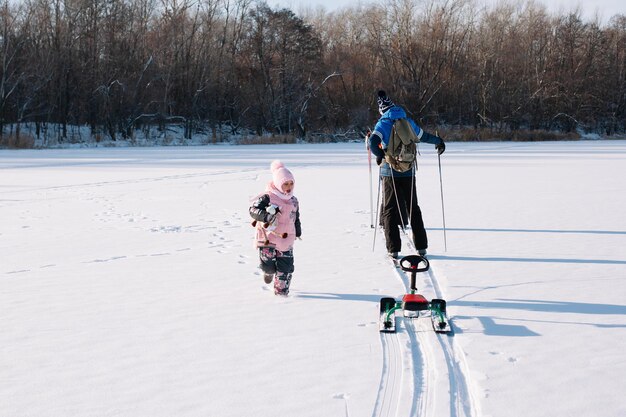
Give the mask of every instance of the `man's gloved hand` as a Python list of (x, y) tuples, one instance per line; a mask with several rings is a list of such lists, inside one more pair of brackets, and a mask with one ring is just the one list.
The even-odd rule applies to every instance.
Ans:
[(438, 155), (440, 155), (445, 152), (446, 147), (444, 142), (442, 141), (441, 143), (436, 145), (435, 147), (437, 151)]
[(383, 158), (381, 157), (376, 157), (376, 163), (379, 167), (382, 164), (383, 160)]

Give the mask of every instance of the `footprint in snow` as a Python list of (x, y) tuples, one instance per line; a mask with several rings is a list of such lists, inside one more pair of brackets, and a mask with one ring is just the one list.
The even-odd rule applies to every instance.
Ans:
[(97, 259), (90, 261), (84, 263), (101, 263), (106, 262), (113, 261), (126, 258), (126, 256), (117, 256), (113, 257), (105, 259)]
[(161, 226), (157, 228), (151, 228), (150, 230), (151, 232), (170, 233), (180, 233), (183, 227), (179, 226)]

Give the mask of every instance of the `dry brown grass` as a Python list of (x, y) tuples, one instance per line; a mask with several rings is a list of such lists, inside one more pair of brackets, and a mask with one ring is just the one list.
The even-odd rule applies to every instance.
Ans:
[[(571, 140), (576, 140), (580, 139), (580, 135), (574, 131), (569, 133), (543, 130), (513, 130), (503, 131), (495, 129), (481, 128), (476, 129), (463, 127), (459, 128), (438, 128), (438, 135), (448, 141), (471, 142), (506, 141), (522, 142), (525, 141), (548, 141)], [(435, 129), (431, 130), (425, 129), (430, 132), (435, 132)]]
[(0, 136), (0, 147), (12, 149), (33, 149), (35, 145), (35, 138), (31, 135), (26, 133), (22, 133), (18, 136), (13, 132)]
[(292, 135), (273, 135), (271, 136), (245, 136), (241, 138), (237, 141), (238, 144), (243, 145), (271, 144), (292, 144), (297, 143), (296, 137)]

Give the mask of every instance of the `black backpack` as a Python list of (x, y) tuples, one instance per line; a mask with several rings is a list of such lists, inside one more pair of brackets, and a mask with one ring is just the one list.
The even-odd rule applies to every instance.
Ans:
[(398, 119), (394, 121), (388, 145), (385, 154), (385, 159), (392, 169), (399, 172), (405, 172), (411, 170), (416, 158), (416, 144), (419, 140), (411, 125), (407, 119)]

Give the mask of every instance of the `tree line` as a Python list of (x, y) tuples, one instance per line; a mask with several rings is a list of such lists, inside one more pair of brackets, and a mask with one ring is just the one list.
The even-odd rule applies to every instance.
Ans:
[(52, 125), (60, 126), (57, 140), (64, 141), (69, 125), (89, 126), (92, 136), (131, 139), (139, 128), (183, 125), (186, 138), (199, 131), (215, 138), (219, 132), (268, 134), (307, 137), (319, 134), (340, 135), (364, 129), (376, 118), (375, 92), (381, 87), (415, 119), (426, 125), (505, 130), (533, 129), (573, 131), (579, 128), (609, 135), (626, 131), (626, 15), (615, 15), (605, 24), (583, 20), (579, 11), (554, 16), (542, 5), (529, 0), (524, 3), (502, 3), (491, 8), (479, 8), (474, 0), (390, 0), (381, 5), (360, 5), (331, 12), (310, 9), (299, 16), (287, 9), (273, 9), (262, 1), (242, 0), (27, 0), (16, 2), (4, 0), (0, 7), (0, 127), (12, 126), (17, 134), (24, 123), (34, 124), (38, 131)]

